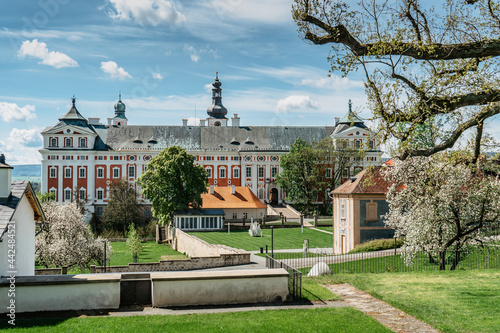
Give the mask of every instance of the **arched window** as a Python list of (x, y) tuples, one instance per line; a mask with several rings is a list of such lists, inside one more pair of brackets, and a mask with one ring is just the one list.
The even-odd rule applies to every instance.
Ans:
[(355, 148), (358, 149), (361, 147), (361, 141), (360, 140), (356, 140), (355, 143)]
[(374, 149), (375, 145), (375, 141), (374, 140), (370, 140), (369, 143), (369, 147), (370, 149)]

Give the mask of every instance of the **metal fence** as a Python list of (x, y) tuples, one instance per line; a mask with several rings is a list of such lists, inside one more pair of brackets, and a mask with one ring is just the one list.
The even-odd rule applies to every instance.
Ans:
[[(372, 273), (393, 272), (416, 271), (431, 271), (440, 269), (439, 259), (435, 256), (430, 256), (426, 253), (418, 253), (414, 259), (411, 266), (406, 265), (404, 259), (401, 255), (399, 249), (388, 250), (340, 255), (330, 255), (319, 253), (307, 253), (305, 256), (303, 252), (297, 253), (274, 253), (274, 259), (277, 263), (274, 265), (279, 265), (279, 263), (298, 270), (305, 274), (316, 264), (320, 262), (325, 262), (330, 268), (333, 274), (346, 273)], [(500, 269), (500, 246), (479, 247), (479, 246), (460, 251), (451, 250), (446, 253), (445, 260), (445, 266), (447, 270), (454, 269), (460, 270), (477, 269)]]
[(266, 254), (266, 268), (283, 268), (287, 271), (289, 275), (288, 282), (288, 286), (290, 294), (292, 295), (294, 299), (298, 299), (302, 298), (302, 272), (286, 264), (281, 261), (277, 261), (270, 256)]

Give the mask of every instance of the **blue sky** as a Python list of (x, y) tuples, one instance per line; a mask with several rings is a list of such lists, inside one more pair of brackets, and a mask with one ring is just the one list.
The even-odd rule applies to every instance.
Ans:
[(100, 117), (102, 122), (113, 115), (113, 107), (121, 90), (130, 124), (149, 124), (182, 125), (181, 118), (204, 118), (211, 103), (210, 85), (217, 70), (222, 83), (224, 104), (228, 110), (228, 117), (238, 112), (242, 125), (332, 125), (336, 116), (343, 116), (347, 110), (348, 99), (352, 99), (355, 109), (364, 117), (370, 117), (361, 77), (352, 74), (348, 78), (328, 77), (328, 46), (315, 46), (300, 40), (291, 16), (291, 0), (199, 0), (187, 1), (163, 0), (90, 0), (86, 1), (64, 0), (22, 0), (5, 2), (0, 13), (0, 71), (0, 152), (6, 154), (8, 164), (40, 163), (41, 132), (44, 127), (53, 125), (70, 107), (72, 95), (76, 96), (78, 110), (86, 117)]

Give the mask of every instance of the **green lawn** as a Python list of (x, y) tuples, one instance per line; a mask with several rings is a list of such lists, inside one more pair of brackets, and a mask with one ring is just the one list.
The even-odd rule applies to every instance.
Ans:
[(332, 226), (328, 227), (324, 226), (318, 226), (317, 229), (324, 230), (324, 231), (333, 232), (333, 228)]
[[(328, 226), (333, 227), (333, 219), (318, 219), (317, 225), (320, 226)], [(313, 224), (314, 222), (315, 221), (310, 222)]]
[(444, 332), (500, 332), (500, 270), (474, 270), (472, 271), (465, 271), (389, 273), (377, 274), (337, 275), (314, 278), (318, 282), (326, 284), (333, 283), (348, 283), (375, 296), (408, 313)]
[[(158, 244), (153, 241), (142, 243), (143, 247), (143, 251), (138, 258), (138, 262), (142, 263), (151, 262), (157, 262), (162, 259), (162, 256), (168, 256), (167, 260), (168, 259), (186, 259), (186, 256), (174, 250), (168, 245)], [(127, 265), (133, 262), (132, 255), (128, 251), (126, 242), (112, 242), (111, 247), (113, 248), (113, 252), (110, 257), (110, 262), (111, 266), (116, 266)]]
[[(65, 332), (175, 332), (278, 332), (357, 332), (364, 333), (391, 332), (372, 318), (353, 308), (322, 308), (318, 309), (276, 310), (207, 314), (151, 316), (111, 317), (86, 317), (66, 319), (56, 318), (22, 319), (16, 319), (16, 327), (7, 331), (32, 332), (48, 332), (52, 333)], [(6, 328), (6, 321), (0, 322), (0, 328)]]
[[(227, 231), (215, 232), (194, 232), (188, 233), (213, 244), (223, 244), (232, 247), (249, 251), (259, 251), (260, 247), (264, 247), (268, 244), (268, 252), (271, 248), (271, 229), (262, 229), (263, 237), (251, 237), (246, 230), (231, 231), (229, 235)], [(302, 249), (304, 239), (309, 239), (309, 248), (324, 248), (333, 246), (333, 239), (332, 235), (315, 230), (303, 228), (303, 234), (300, 228), (274, 228), (274, 250), (283, 249)]]

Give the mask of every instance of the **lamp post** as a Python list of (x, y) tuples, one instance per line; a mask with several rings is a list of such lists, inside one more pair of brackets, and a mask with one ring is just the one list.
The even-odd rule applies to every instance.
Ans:
[(104, 266), (103, 264), (104, 268), (104, 273), (106, 273), (106, 256), (107, 258), (106, 253), (106, 240), (101, 241), (103, 242), (104, 248), (104, 262), (103, 260)]

